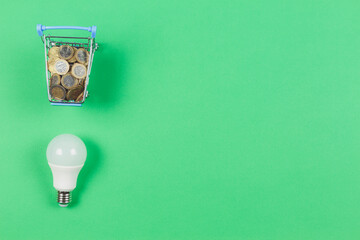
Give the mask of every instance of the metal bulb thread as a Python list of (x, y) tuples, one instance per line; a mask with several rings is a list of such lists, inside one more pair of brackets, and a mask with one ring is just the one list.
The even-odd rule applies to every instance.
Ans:
[(58, 191), (57, 201), (59, 205), (59, 206), (63, 207), (67, 207), (68, 205), (71, 201), (71, 192), (65, 191)]

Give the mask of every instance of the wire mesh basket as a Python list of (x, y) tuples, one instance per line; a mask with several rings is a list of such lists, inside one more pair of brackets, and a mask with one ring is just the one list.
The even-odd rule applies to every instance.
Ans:
[[(95, 42), (96, 30), (96, 26), (88, 27), (66, 26), (44, 26), (38, 23), (37, 28), (37, 34), (41, 37), (43, 44), (44, 42), (45, 56), (46, 82), (47, 86), (48, 99), (52, 105), (75, 106), (82, 106), (85, 100), (89, 96), (87, 89), (89, 82), (89, 78), (93, 61), (94, 53), (98, 48), (98, 44)], [(83, 79), (81, 79), (83, 86), (83, 91), (76, 100), (72, 99), (57, 99), (53, 97), (50, 90), (52, 86), (51, 83), (51, 79), (55, 72), (49, 70), (49, 50), (54, 47), (60, 47), (64, 45), (69, 46), (75, 50), (80, 49), (85, 49), (88, 53), (88, 61), (86, 66), (85, 64), (86, 72), (86, 77)], [(53, 29), (70, 29), (83, 30), (87, 31), (91, 33), (91, 37), (80, 37), (58, 36), (44, 35), (43, 31)], [(69, 63), (69, 69), (74, 67), (74, 64)], [(60, 86), (61, 88), (65, 89), (65, 96), (68, 90)], [(58, 77), (64, 78), (63, 74)]]

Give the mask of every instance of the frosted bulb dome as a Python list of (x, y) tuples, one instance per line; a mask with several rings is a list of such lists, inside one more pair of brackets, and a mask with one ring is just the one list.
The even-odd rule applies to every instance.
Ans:
[(78, 137), (74, 135), (70, 134), (63, 134), (55, 137), (48, 145), (46, 154), (49, 163), (60, 166), (78, 166), (84, 164), (86, 159), (87, 153), (85, 145), (82, 140)]

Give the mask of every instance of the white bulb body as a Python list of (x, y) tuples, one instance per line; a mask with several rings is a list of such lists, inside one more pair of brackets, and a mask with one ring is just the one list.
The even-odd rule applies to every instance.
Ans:
[(72, 191), (76, 186), (78, 175), (83, 166), (86, 159), (87, 153), (85, 145), (80, 138), (74, 135), (68, 134), (64, 134), (56, 137), (49, 143), (46, 153), (49, 165), (52, 171), (53, 177), (53, 184), (55, 189), (59, 191)]
[(69, 192), (75, 189), (77, 181), (78, 175), (83, 166), (84, 165), (76, 166), (60, 166), (49, 163), (49, 165), (52, 171), (53, 177), (53, 184), (54, 188), (58, 191), (64, 191)]

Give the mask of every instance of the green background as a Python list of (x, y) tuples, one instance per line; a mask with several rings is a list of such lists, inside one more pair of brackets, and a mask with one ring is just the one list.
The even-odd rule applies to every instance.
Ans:
[[(360, 1), (186, 1), (133, 1), (90, 1), (4, 1), (0, 9), (1, 52), (0, 57), (0, 185), (0, 239), (215, 239), (300, 239), (360, 239), (360, 160), (360, 126), (359, 122), (360, 86)], [(95, 54), (89, 87), (90, 96), (82, 108), (50, 106), (47, 99), (43, 45), (35, 30), (37, 23), (48, 25), (98, 25), (97, 40), (101, 47)], [(72, 206), (64, 209), (57, 206), (50, 172), (45, 155), (47, 145), (53, 137), (63, 133), (72, 133), (82, 138), (88, 149), (88, 160), (80, 174)]]

